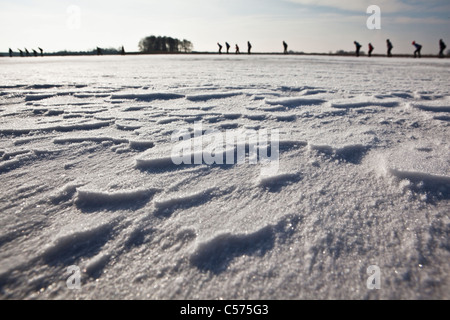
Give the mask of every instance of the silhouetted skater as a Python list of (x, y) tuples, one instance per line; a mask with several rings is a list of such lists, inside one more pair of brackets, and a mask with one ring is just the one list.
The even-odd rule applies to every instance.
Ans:
[(97, 47), (97, 55), (102, 55), (102, 51), (101, 48)]
[(20, 49), (18, 49), (19, 52), (21, 57), (25, 56), (23, 55), (23, 51)]
[(414, 52), (414, 58), (419, 57), (417, 58), (421, 58), (421, 53), (422, 45), (419, 44), (414, 41), (413, 40), (412, 45), (415, 46), (416, 50)]
[(219, 43), (216, 44), (219, 46), (219, 54), (222, 54), (222, 45)]
[(251, 53), (252, 46), (250, 42), (246, 43), (248, 44), (248, 54), (252, 54)]
[(369, 49), (368, 54), (370, 58), (372, 55), (372, 53), (374, 49), (373, 45), (370, 43), (369, 44)]
[(392, 57), (392, 52), (391, 54), (393, 47), (393, 46), (390, 40), (388, 39), (386, 40), (387, 46), (387, 55), (388, 57)]
[(356, 41), (354, 41), (354, 43), (356, 47), (356, 55), (358, 58), (360, 54), (360, 50), (362, 46)]
[(13, 52), (11, 48), (9, 48), (9, 56), (12, 57), (13, 56)]
[(288, 54), (288, 44), (284, 41), (283, 40), (284, 54)]
[(236, 54), (239, 54), (240, 53), (239, 48), (240, 47), (236, 44), (235, 46), (236, 50)]
[(40, 50), (40, 54), (42, 58), (43, 56), (43, 49), (39, 47), (38, 49)]
[(121, 48), (121, 55), (125, 55), (125, 50), (123, 45)]
[(30, 55), (29, 51), (27, 51), (29, 50), (25, 48), (26, 56), (29, 57)]
[(440, 39), (439, 44), (440, 48), (439, 57), (443, 58), (444, 56), (444, 51), (446, 48), (446, 44), (442, 41), (444, 40)]
[(227, 54), (229, 54), (229, 50), (231, 46), (230, 46), (228, 42), (225, 43), (226, 46)]
[(38, 55), (37, 51), (33, 49), (32, 52), (33, 50), (33, 54), (36, 58)]

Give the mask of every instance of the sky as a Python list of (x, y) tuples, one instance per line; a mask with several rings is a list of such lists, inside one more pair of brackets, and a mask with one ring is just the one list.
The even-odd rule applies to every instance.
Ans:
[[(195, 51), (218, 51), (217, 43), (229, 42), (233, 48), (236, 43), (245, 52), (248, 40), (252, 43), (254, 52), (279, 52), (283, 50), (282, 42), (286, 41), (291, 51), (313, 53), (327, 53), (339, 50), (354, 51), (353, 41), (359, 41), (366, 52), (369, 41), (375, 46), (375, 53), (386, 53), (386, 39), (390, 39), (394, 46), (394, 53), (411, 53), (415, 50), (410, 43), (414, 40), (423, 45), (422, 54), (437, 54), (439, 38), (450, 45), (450, 0), (239, 0), (111, 0), (107, 1), (91, 0), (0, 0), (0, 52), (7, 52), (9, 48), (16, 50), (20, 48), (36, 49), (41, 46), (48, 53), (62, 50), (85, 51), (98, 47), (117, 48), (124, 46), (127, 52), (137, 51), (140, 39), (152, 35), (191, 40)], [(381, 30), (368, 30), (366, 22), (371, 15), (366, 12), (369, 5), (377, 5), (381, 10)]]

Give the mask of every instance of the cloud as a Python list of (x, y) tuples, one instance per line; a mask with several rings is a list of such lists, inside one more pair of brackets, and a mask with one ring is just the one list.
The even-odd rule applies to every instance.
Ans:
[(387, 18), (385, 19), (391, 23), (403, 25), (450, 25), (450, 24), (449, 20), (443, 19), (432, 18), (422, 17), (390, 17), (392, 18)]
[(349, 11), (356, 11), (365, 13), (367, 8), (372, 5), (377, 5), (381, 8), (382, 12), (392, 13), (406, 11), (413, 9), (413, 5), (407, 4), (399, 0), (357, 0), (359, 1), (350, 0), (288, 0), (291, 2), (307, 6), (315, 6), (332, 8)]

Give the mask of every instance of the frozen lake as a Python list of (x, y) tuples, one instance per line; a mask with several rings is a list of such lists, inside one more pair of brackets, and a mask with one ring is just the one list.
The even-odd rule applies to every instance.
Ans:
[[(450, 299), (450, 145), (450, 61), (434, 59), (407, 59), (295, 56), (178, 55), (172, 56), (136, 56), (0, 58), (0, 298), (79, 299)], [(263, 176), (264, 163), (253, 163), (248, 141), (243, 144), (247, 151), (246, 163), (222, 164), (175, 164), (171, 156), (176, 143), (172, 138), (177, 129), (192, 134), (193, 141), (210, 137), (208, 128), (217, 133), (278, 132), (279, 158), (277, 170)], [(381, 274), (379, 291), (367, 289), (368, 266), (378, 266)], [(67, 286), (70, 266), (81, 270), (80, 289), (72, 290)], [(223, 144), (212, 140), (199, 145), (206, 148)], [(187, 158), (196, 158), (195, 149)]]

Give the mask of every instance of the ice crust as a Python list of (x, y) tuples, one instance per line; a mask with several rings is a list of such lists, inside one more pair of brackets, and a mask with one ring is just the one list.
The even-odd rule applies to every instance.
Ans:
[[(449, 64), (447, 60), (285, 56), (179, 56), (73, 57), (49, 57), (24, 64), (20, 59), (0, 59), (0, 118), (0, 298), (53, 299), (411, 299), (450, 299), (450, 229)], [(264, 163), (252, 163), (249, 140), (239, 142), (246, 151), (244, 163), (176, 165), (172, 159), (175, 130), (188, 131), (191, 144), (200, 138), (203, 148), (224, 147), (216, 153), (223, 158), (228, 151), (236, 152), (238, 146), (215, 141), (205, 134), (212, 129), (221, 132), (275, 130), (279, 132), (279, 167), (265, 175)], [(82, 272), (82, 289), (74, 291), (66, 288), (67, 266), (79, 266)], [(378, 264), (382, 273), (382, 290), (367, 290), (367, 267)], [(204, 154), (191, 150), (187, 157), (193, 161)], [(199, 121), (203, 126), (202, 132), (195, 131)], [(261, 145), (256, 151), (272, 151)]]

